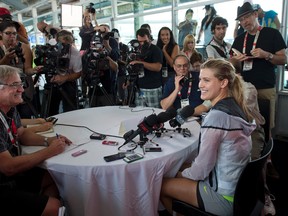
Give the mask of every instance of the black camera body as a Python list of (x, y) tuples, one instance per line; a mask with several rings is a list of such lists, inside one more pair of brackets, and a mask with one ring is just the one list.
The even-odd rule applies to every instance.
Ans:
[(82, 75), (83, 80), (87, 82), (88, 85), (94, 85), (98, 82), (102, 72), (110, 69), (109, 62), (107, 58), (108, 54), (105, 49), (101, 41), (101, 37), (97, 35), (93, 38), (90, 48), (89, 48), (85, 53), (82, 57), (83, 72)]
[(10, 52), (15, 51), (15, 53), (17, 57), (22, 59), (24, 64), (24, 60), (25, 60), (23, 55), (23, 51), (21, 45), (21, 44), (19, 41), (18, 44), (14, 47), (9, 49), (11, 50), (9, 50)]
[(143, 64), (130, 64), (130, 62), (135, 61), (142, 61), (147, 57), (149, 52), (149, 48), (150, 44), (147, 42), (146, 42), (142, 45), (140, 45), (139, 41), (135, 39), (133, 40), (132, 40), (128, 43), (129, 49), (127, 58), (126, 73), (126, 79), (130, 81), (134, 81), (138, 78), (139, 74), (139, 72), (143, 72), (144, 74), (144, 68)]
[(110, 37), (113, 37), (114, 39), (114, 32), (108, 32), (103, 36), (103, 40), (109, 40)]
[(89, 3), (89, 5), (85, 8), (87, 9), (89, 13), (95, 14), (96, 10), (95, 12), (95, 8), (93, 8), (94, 4), (95, 3)]
[(35, 51), (36, 59), (35, 57), (34, 62), (37, 66), (42, 65), (43, 65), (43, 69), (41, 73), (41, 74), (45, 74), (45, 78), (48, 84), (54, 75), (66, 73), (69, 67), (69, 64), (70, 60), (68, 55), (70, 51), (70, 44), (61, 44), (53, 45), (47, 44), (45, 45), (36, 45)]

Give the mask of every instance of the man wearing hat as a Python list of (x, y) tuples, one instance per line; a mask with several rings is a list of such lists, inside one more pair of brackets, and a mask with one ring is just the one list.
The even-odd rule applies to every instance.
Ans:
[[(23, 24), (15, 21), (13, 21), (17, 29), (17, 40), (23, 43), (28, 44), (29, 44), (27, 32)], [(8, 21), (12, 21), (12, 16), (9, 10), (5, 8), (1, 7), (0, 8), (0, 25), (3, 22)]]
[(236, 37), (232, 46), (232, 50), (236, 49), (237, 51), (233, 53), (233, 57), (241, 61), (242, 62), (243, 70), (242, 75), (245, 81), (250, 82), (255, 86), (258, 92), (258, 98), (263, 99), (270, 99), (270, 130), (274, 127), (275, 104), (276, 96), (276, 91), (275, 87), (276, 79), (274, 70), (276, 65), (282, 65), (286, 64), (286, 58), (285, 53), (286, 45), (281, 34), (276, 29), (264, 27), (261, 27), (258, 22), (258, 14), (256, 10), (250, 3), (246, 2), (242, 6), (238, 8), (236, 20), (238, 20), (246, 32)]

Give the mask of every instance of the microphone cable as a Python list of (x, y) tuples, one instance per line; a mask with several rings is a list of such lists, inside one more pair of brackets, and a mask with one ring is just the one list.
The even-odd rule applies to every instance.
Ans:
[(86, 126), (79, 125), (65, 124), (60, 123), (56, 123), (55, 125), (64, 126), (71, 127), (84, 128), (92, 132), (93, 133), (100, 134), (98, 135), (103, 135), (111, 137), (119, 138), (123, 138), (122, 136), (114, 135), (107, 134), (103, 134), (93, 130)]

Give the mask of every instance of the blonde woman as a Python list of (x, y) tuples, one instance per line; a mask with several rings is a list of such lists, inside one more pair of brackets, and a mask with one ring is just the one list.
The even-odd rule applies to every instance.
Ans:
[(164, 178), (162, 182), (161, 194), (160, 199), (168, 211), (172, 214), (172, 199), (177, 199), (186, 202), (199, 208), (207, 212), (217, 215), (233, 215), (233, 198), (237, 182), (242, 171), (250, 159), (250, 154), (252, 146), (250, 135), (255, 128), (255, 125), (251, 123), (252, 117), (246, 105), (243, 82), (240, 77), (236, 75), (234, 67), (228, 61), (220, 59), (211, 59), (201, 65), (199, 88), (201, 92), (201, 99), (211, 101), (212, 105), (211, 109), (202, 122), (200, 133), (199, 153), (190, 166), (177, 174), (176, 178)]
[[(190, 60), (191, 56), (195, 53), (199, 53), (198, 52), (195, 47), (195, 38), (192, 34), (188, 34), (184, 39), (183, 48), (181, 51), (181, 55), (182, 54), (186, 55), (189, 60)], [(193, 69), (191, 64), (190, 63), (189, 70), (190, 71), (194, 70)]]

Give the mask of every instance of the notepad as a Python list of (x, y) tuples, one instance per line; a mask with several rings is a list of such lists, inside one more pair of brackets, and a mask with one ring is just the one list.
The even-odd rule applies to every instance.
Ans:
[[(52, 128), (46, 131), (38, 132), (36, 133), (40, 135), (51, 133), (54, 132), (54, 128), (52, 126)], [(27, 125), (27, 128), (29, 128), (41, 125), (42, 124), (35, 124), (31, 125)]]

